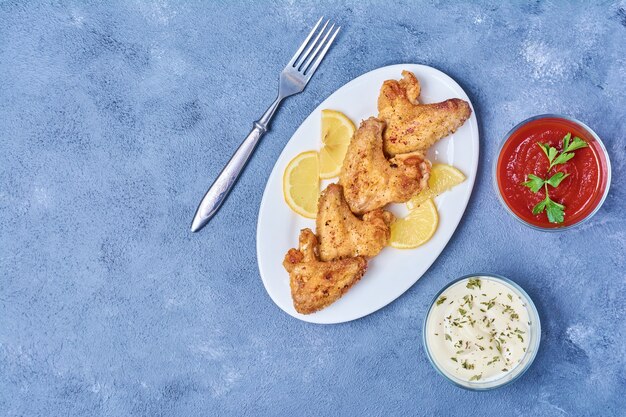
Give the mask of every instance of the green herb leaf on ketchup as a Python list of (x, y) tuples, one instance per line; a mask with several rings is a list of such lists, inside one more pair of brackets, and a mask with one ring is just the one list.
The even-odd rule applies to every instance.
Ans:
[[(565, 206), (550, 199), (548, 189), (548, 185), (556, 189), (561, 183), (570, 174), (558, 171), (546, 180), (533, 174), (527, 174), (528, 180), (522, 184), (530, 189), (533, 193), (537, 193), (540, 189), (544, 188), (546, 196), (545, 199), (536, 204), (532, 209), (532, 213), (536, 215), (546, 211), (549, 222), (554, 223), (562, 223), (564, 220), (564, 214)], [(563, 150), (560, 152), (555, 148), (543, 143), (538, 144), (548, 159), (549, 165), (546, 176), (554, 166), (564, 164), (573, 158), (575, 155), (574, 151), (589, 146), (586, 142), (578, 137), (571, 138), (571, 132), (563, 137)]]
[(548, 220), (552, 223), (559, 223), (563, 222), (564, 218), (564, 212), (565, 206), (554, 201), (550, 199), (547, 193), (547, 185), (546, 188), (546, 198), (533, 207), (532, 213), (536, 215), (539, 214), (545, 210), (548, 216)]
[(539, 191), (544, 185), (546, 181), (543, 179), (533, 174), (528, 174), (527, 177), (528, 177), (528, 181), (524, 182), (523, 185), (526, 186), (531, 189), (531, 191), (535, 193)]
[(552, 163), (556, 156), (558, 152), (556, 148), (552, 147), (551, 148), (548, 144), (538, 143), (538, 144), (547, 156), (550, 163), (550, 168), (552, 167)]
[(559, 186), (562, 181), (568, 176), (570, 175), (569, 173), (557, 172), (551, 177), (547, 180), (544, 182), (555, 188)]
[(569, 133), (563, 138), (564, 148), (564, 152), (568, 152), (583, 148), (588, 146), (587, 142), (578, 137), (574, 137), (573, 142), (570, 143), (571, 134)]

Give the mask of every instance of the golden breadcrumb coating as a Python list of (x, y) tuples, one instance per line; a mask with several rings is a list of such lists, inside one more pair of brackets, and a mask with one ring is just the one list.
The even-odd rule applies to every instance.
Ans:
[(351, 141), (344, 159), (340, 176), (340, 183), (344, 188), (344, 196), (352, 212), (360, 215), (383, 207), (387, 204), (392, 202), (399, 203), (405, 202), (427, 186), (431, 165), (422, 152), (414, 152), (395, 156), (388, 160), (383, 153), (382, 135), (385, 124), (376, 118), (372, 117), (363, 121)]
[(393, 214), (383, 209), (379, 209), (366, 213), (361, 220), (352, 213), (343, 195), (343, 186), (336, 184), (331, 184), (321, 193), (318, 204), (318, 212), (316, 222), (316, 232), (320, 243), (319, 248), (320, 259), (324, 261), (347, 257), (362, 256), (369, 258), (376, 256), (388, 243), (390, 236), (389, 224), (394, 218)]
[(401, 80), (388, 80), (383, 83), (378, 100), (379, 119), (385, 122), (387, 126), (384, 135), (384, 151), (389, 155), (418, 151), (425, 151), (442, 138), (456, 131), (471, 116), (471, 108), (466, 101), (455, 98), (438, 103), (426, 104), (419, 104), (418, 99), (421, 89), (419, 83), (413, 73), (403, 70)]
[(303, 229), (300, 234), (299, 241), (299, 249), (290, 249), (285, 256), (283, 265), (289, 274), (291, 293), (295, 309), (302, 314), (310, 314), (326, 307), (336, 301), (364, 275), (367, 265), (366, 259), (362, 256), (324, 262), (319, 260), (317, 252), (317, 238), (310, 229)]

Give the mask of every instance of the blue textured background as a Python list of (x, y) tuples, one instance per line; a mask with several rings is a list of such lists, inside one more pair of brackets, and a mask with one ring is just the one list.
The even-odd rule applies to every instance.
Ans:
[[(100, 2), (0, 3), (0, 416), (366, 415), (624, 415), (626, 407), (626, 237), (625, 216), (626, 3), (606, 1), (600, 5), (554, 2), (502, 5), (496, 0), (452, 5), (446, 2), (362, 3), (308, 2), (210, 3), (121, 1), (103, 6)], [(265, 292), (256, 266), (255, 235), (258, 206), (270, 169), (290, 135), (319, 102), (350, 79), (377, 67), (406, 61), (439, 67), (458, 81), (473, 100), (482, 132), (479, 177), (464, 220), (441, 257), (417, 284), (390, 306), (365, 318), (344, 325), (322, 326), (302, 323), (279, 311)], [(541, 351), (529, 372), (513, 385), (489, 393), (471, 393), (449, 385), (429, 366), (420, 341), (423, 316), (433, 294), (452, 278), (474, 271), (496, 272), (513, 278), (529, 292), (540, 310), (544, 330)], [(570, 232), (551, 234), (536, 232), (517, 223), (500, 207), (491, 184), (491, 166), (499, 139), (518, 121), (547, 111), (577, 116), (596, 130), (606, 143), (613, 162), (613, 187), (603, 207), (590, 222)], [(190, 221), (201, 196), (255, 120), (275, 96), (277, 74), (321, 14), (337, 19), (345, 29), (305, 92), (287, 101), (225, 206), (204, 231), (191, 235)]]

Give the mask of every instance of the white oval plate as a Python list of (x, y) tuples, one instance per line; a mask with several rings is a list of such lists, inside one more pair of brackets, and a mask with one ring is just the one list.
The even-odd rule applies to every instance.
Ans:
[[(479, 155), (479, 136), (476, 116), (473, 110), (469, 120), (453, 134), (443, 139), (430, 149), (428, 156), (431, 161), (452, 164), (468, 176), (465, 182), (436, 198), (436, 203), (440, 217), (438, 229), (430, 241), (416, 249), (402, 250), (387, 247), (376, 257), (369, 261), (366, 275), (339, 300), (328, 307), (314, 314), (302, 315), (295, 311), (290, 294), (289, 277), (282, 265), (283, 257), (290, 248), (297, 247), (299, 231), (303, 228), (315, 229), (315, 221), (300, 216), (292, 211), (284, 201), (282, 189), (282, 178), (285, 167), (294, 156), (306, 150), (320, 150), (321, 109), (332, 109), (342, 111), (358, 125), (362, 119), (377, 115), (377, 100), (381, 84), (388, 79), (400, 79), (404, 69), (414, 72), (421, 84), (420, 102), (425, 103), (439, 102), (449, 98), (460, 98), (469, 102), (469, 98), (455, 81), (441, 71), (424, 65), (406, 64), (383, 67), (360, 76), (341, 87), (317, 107), (298, 128), (282, 152), (269, 177), (261, 203), (257, 228), (257, 254), (260, 273), (265, 287), (272, 300), (283, 310), (292, 316), (304, 321), (325, 324), (346, 322), (362, 317), (378, 310), (398, 298), (420, 278), (437, 258), (450, 239), (462, 217), (470, 197), (476, 175)], [(395, 204), (389, 208), (397, 215), (407, 214), (404, 204)], [(323, 187), (331, 181), (323, 181)]]

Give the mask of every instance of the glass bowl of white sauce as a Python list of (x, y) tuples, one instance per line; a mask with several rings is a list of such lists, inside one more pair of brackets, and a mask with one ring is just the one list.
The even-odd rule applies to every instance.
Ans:
[(494, 389), (512, 382), (524, 374), (534, 360), (540, 344), (541, 332), (540, 320), (536, 307), (526, 292), (514, 282), (500, 275), (480, 273), (463, 276), (453, 281), (443, 288), (434, 298), (425, 320), (423, 328), (423, 341), (428, 358), (435, 369), (452, 383), (463, 388), (477, 391)]

